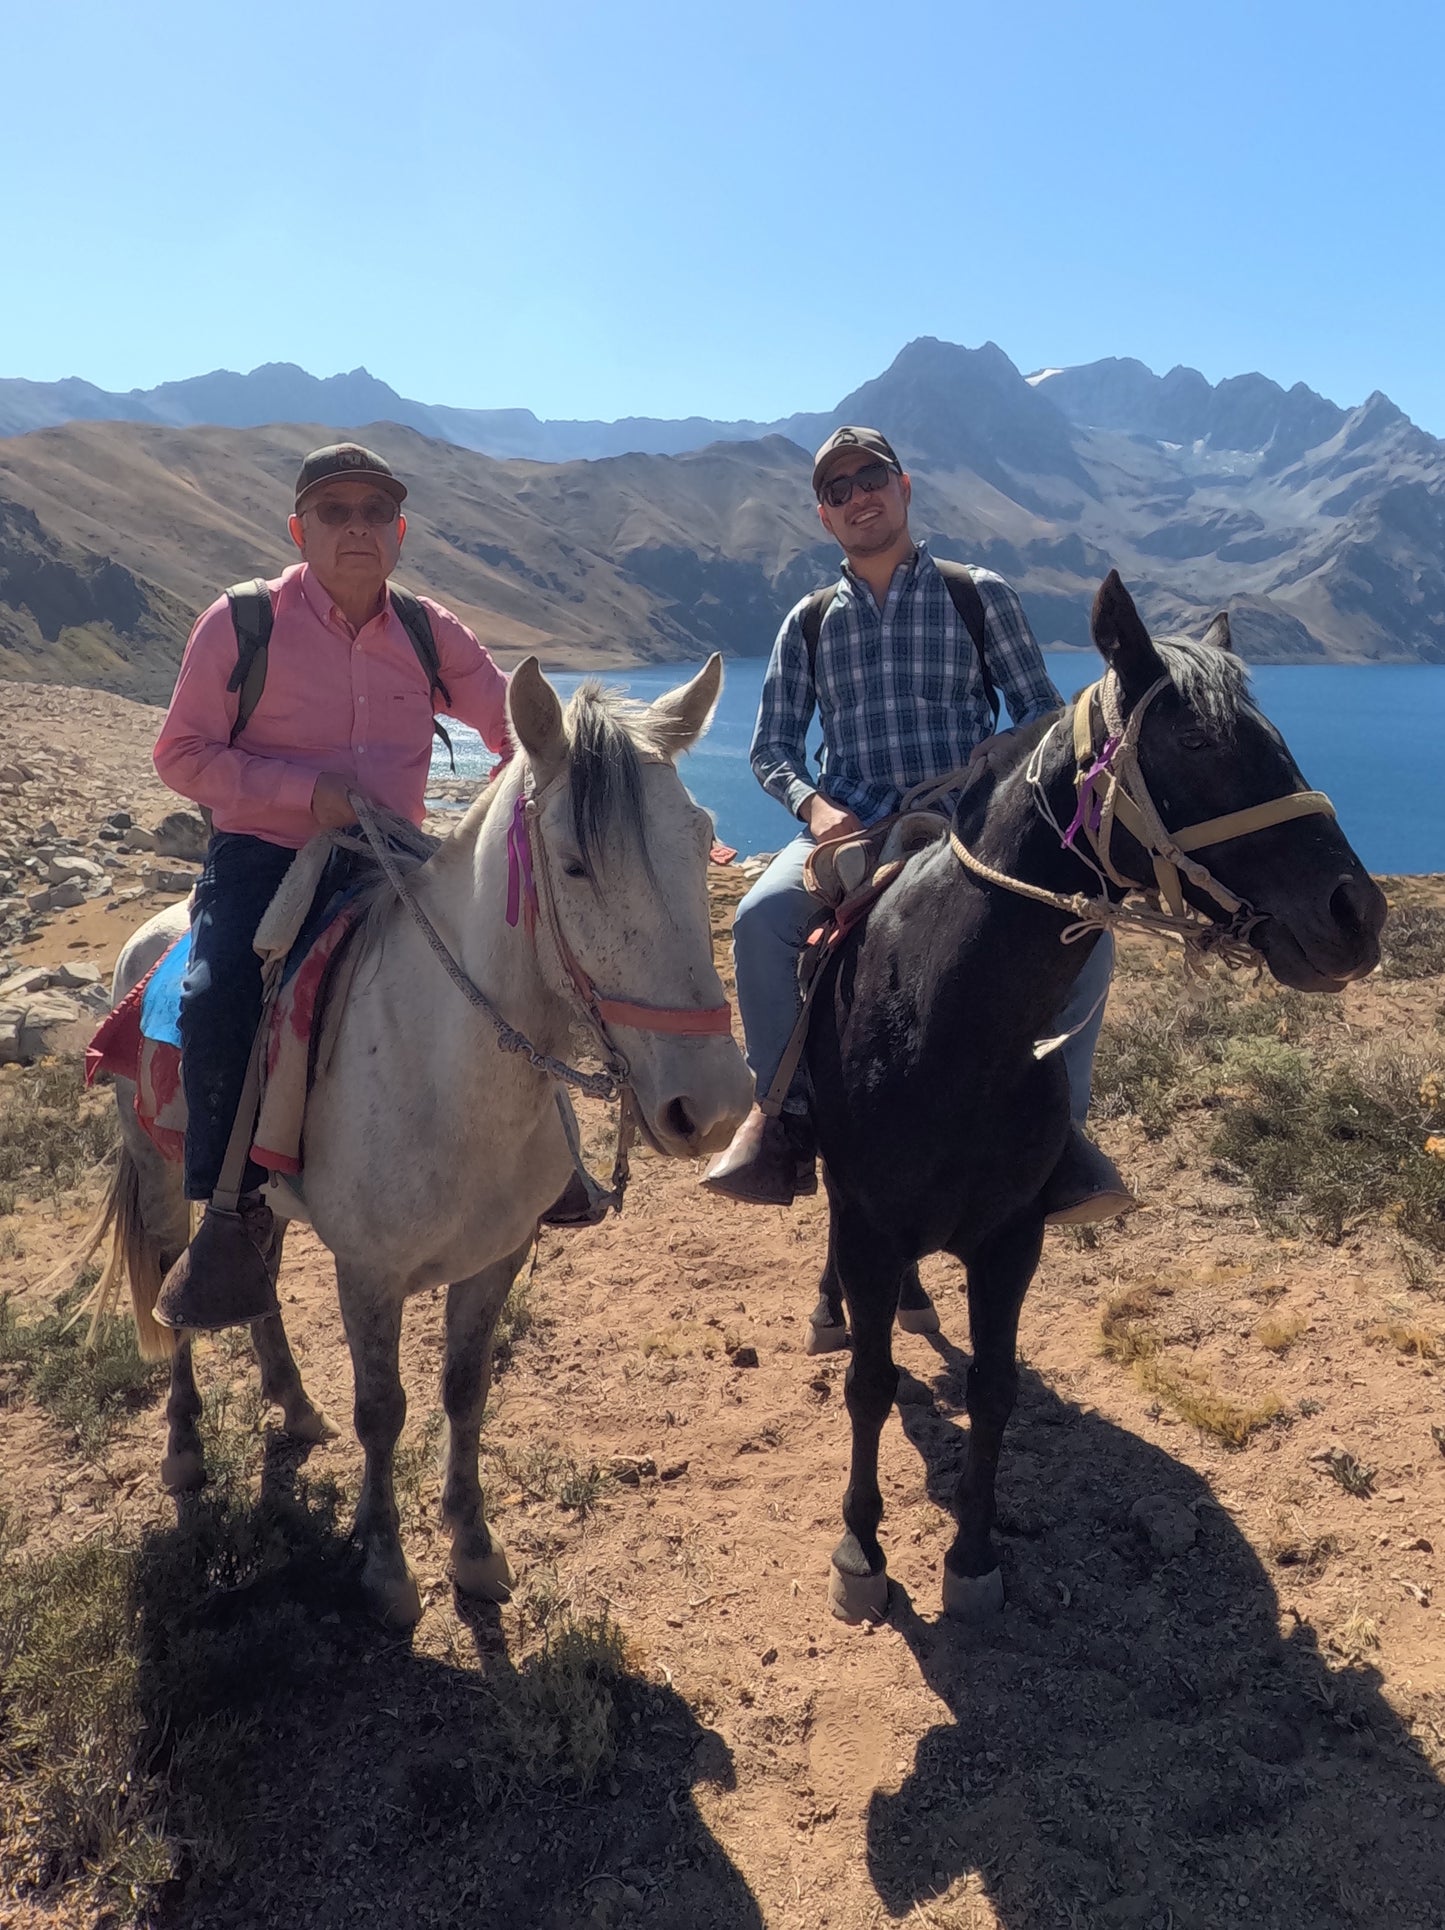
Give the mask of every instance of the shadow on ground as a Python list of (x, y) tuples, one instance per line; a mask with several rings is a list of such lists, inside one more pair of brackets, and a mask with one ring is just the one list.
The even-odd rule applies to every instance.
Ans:
[[(1197, 1473), (1097, 1415), (1078, 1411), (1025, 1371), (999, 1474), (1000, 1547), (1009, 1606), (984, 1632), (923, 1619), (896, 1584), (893, 1619), (954, 1721), (926, 1734), (900, 1790), (873, 1796), (866, 1823), (869, 1872), (887, 1912), (899, 1919), (976, 1871), (1005, 1930), (1088, 1924), (1106, 1930), (1310, 1930), (1357, 1924), (1416, 1930), (1445, 1926), (1445, 1794), (1369, 1667), (1328, 1666), (1311, 1627), (1291, 1616), (1255, 1553)], [(966, 1424), (959, 1421), (966, 1358), (940, 1336), (931, 1387), (904, 1379), (898, 1411), (926, 1466), (930, 1495), (946, 1509), (965, 1454)], [(1198, 1540), (1184, 1554), (1162, 1561), (1128, 1523), (1130, 1503), (1145, 1495), (1169, 1495), (1197, 1516)], [(1445, 1709), (1414, 1714), (1445, 1727)]]
[(700, 1930), (761, 1930), (756, 1901), (700, 1819), (690, 1793), (695, 1780), (731, 1780), (729, 1753), (674, 1692), (644, 1679), (611, 1627), (559, 1619), (542, 1651), (513, 1666), (494, 1610), (458, 1622), (455, 1662), (421, 1654), (359, 1616), (352, 1549), (337, 1525), (337, 1498), (272, 1442), (259, 1506), (203, 1495), (183, 1509), (178, 1527), (148, 1537), (135, 1576), (140, 1658), (139, 1694), (165, 1850), (176, 1870), (147, 1921), (163, 1929), (352, 1930), (364, 1925), (480, 1924), (515, 1930), (603, 1930), (623, 1922), (697, 1925)]

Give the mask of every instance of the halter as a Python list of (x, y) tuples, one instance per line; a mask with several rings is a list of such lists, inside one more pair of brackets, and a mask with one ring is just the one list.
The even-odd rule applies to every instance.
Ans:
[[(1230, 841), (1306, 815), (1335, 815), (1330, 798), (1317, 791), (1299, 791), (1174, 831), (1167, 830), (1151, 796), (1138, 759), (1139, 738), (1147, 708), (1172, 682), (1166, 675), (1152, 683), (1124, 720), (1118, 674), (1113, 668), (1085, 691), (1037, 745), (1026, 772), (1040, 811), (1068, 849), (1093, 871), (1104, 888), (1098, 896), (1058, 894), (1013, 878), (978, 859), (953, 830), (949, 838), (955, 854), (973, 873), (1015, 892), (1073, 914), (1075, 921), (1061, 936), (1069, 943), (1092, 931), (1126, 925), (1160, 936), (1181, 937), (1190, 962), (1211, 951), (1232, 968), (1252, 961), (1251, 935), (1264, 916), (1215, 878), (1207, 867), (1187, 854), (1200, 848)], [(1041, 782), (1042, 753), (1059, 723), (1071, 725), (1078, 807), (1068, 828), (1058, 826)], [(1119, 822), (1149, 854), (1154, 875), (1149, 885), (1120, 872), (1112, 854), (1112, 833)], [(1186, 902), (1180, 876), (1215, 901), (1227, 918), (1204, 917)], [(1143, 897), (1143, 904), (1120, 903), (1108, 897), (1107, 884)], [(1104, 727), (1104, 743), (1095, 752), (1095, 703)], [(1081, 835), (1092, 849), (1092, 857), (1078, 847)]]

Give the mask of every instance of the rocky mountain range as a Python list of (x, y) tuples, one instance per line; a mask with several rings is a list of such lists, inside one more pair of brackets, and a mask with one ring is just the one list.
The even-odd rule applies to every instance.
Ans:
[(817, 524), (808, 487), (809, 451), (841, 420), (876, 422), (891, 435), (915, 478), (914, 528), (940, 553), (999, 568), (1019, 586), (1042, 641), (1083, 644), (1092, 590), (1110, 565), (1119, 566), (1155, 627), (1192, 628), (1226, 606), (1246, 655), (1269, 660), (1445, 661), (1445, 450), (1378, 392), (1354, 410), (1254, 373), (1213, 384), (1187, 368), (1159, 377), (1135, 360), (1024, 374), (992, 343), (974, 350), (924, 337), (832, 410), (763, 423), (631, 419), (617, 423), (540, 421), (527, 410), (463, 410), (409, 401), (362, 370), (320, 381), (289, 365), (202, 377), (118, 396), (79, 382), (0, 381), (0, 675), (89, 683), (157, 699), (166, 695), (191, 616), (226, 583), (285, 563), (290, 484), (304, 450), (347, 429), (382, 449), (414, 485), (402, 579), (449, 602), (506, 662), (533, 648), (557, 667), (767, 650), (782, 610), (833, 570), (837, 554)]

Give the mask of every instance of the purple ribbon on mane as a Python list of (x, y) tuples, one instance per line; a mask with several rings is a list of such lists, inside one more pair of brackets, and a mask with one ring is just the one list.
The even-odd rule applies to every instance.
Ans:
[(1121, 736), (1115, 735), (1108, 738), (1092, 765), (1085, 774), (1079, 786), (1079, 801), (1074, 817), (1062, 838), (1062, 847), (1072, 849), (1079, 833), (1086, 825), (1091, 834), (1097, 835), (1101, 827), (1102, 805), (1096, 786), (1101, 778), (1112, 776), (1112, 763), (1122, 741)]
[(509, 926), (515, 927), (522, 910), (524, 892), (526, 928), (530, 935), (534, 930), (537, 905), (537, 898), (525, 809), (525, 798), (518, 794), (507, 836), (508, 860), (508, 884), (506, 918)]

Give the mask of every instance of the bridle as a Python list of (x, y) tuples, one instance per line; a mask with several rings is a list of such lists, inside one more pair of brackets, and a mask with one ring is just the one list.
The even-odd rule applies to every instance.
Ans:
[[(533, 833), (545, 803), (569, 776), (565, 767), (543, 787), (533, 790), (529, 771), (517, 797), (507, 835), (508, 867), (506, 922), (513, 928), (522, 920), (535, 948), (537, 924), (544, 926), (558, 961), (562, 988), (575, 1013), (596, 1041), (603, 1070), (591, 1073), (539, 1050), (524, 1033), (511, 1025), (459, 963), (416, 898), (389, 845), (390, 813), (381, 814), (359, 793), (348, 794), (367, 844), (395, 892), (462, 995), (491, 1020), (501, 1049), (521, 1054), (553, 1081), (554, 1097), (577, 1175), (587, 1195), (590, 1219), (596, 1223), (610, 1210), (620, 1211), (630, 1173), (628, 1155), (639, 1117), (629, 1062), (609, 1030), (609, 1024), (669, 1035), (731, 1036), (731, 1005), (702, 1008), (662, 1007), (601, 994), (569, 946), (560, 925), (545, 838)], [(605, 1188), (587, 1171), (568, 1087), (619, 1106), (611, 1184)], [(408, 822), (405, 841), (415, 851), (419, 836)], [(662, 764), (671, 760), (642, 754), (639, 761)]]
[[(1211, 953), (1233, 968), (1255, 960), (1250, 936), (1264, 917), (1189, 853), (1308, 815), (1335, 815), (1330, 798), (1318, 791), (1300, 791), (1173, 831), (1166, 827), (1150, 793), (1137, 755), (1143, 720), (1152, 701), (1173, 684), (1167, 674), (1154, 681), (1124, 718), (1119, 676), (1111, 667), (1099, 681), (1085, 690), (1036, 746), (1025, 773), (1038, 809), (1068, 849), (1095, 874), (1101, 888), (1098, 895), (1056, 893), (1014, 878), (977, 858), (953, 829), (949, 840), (960, 861), (975, 874), (1075, 917), (1061, 937), (1068, 943), (1093, 931), (1124, 926), (1182, 940), (1189, 963)], [(1068, 827), (1059, 826), (1042, 781), (1043, 756), (1055, 730), (1069, 728), (1074, 753), (1077, 809)], [(1154, 876), (1149, 883), (1120, 871), (1111, 846), (1116, 823), (1136, 839), (1149, 856)], [(1213, 900), (1224, 916), (1202, 914), (1186, 901), (1182, 879)], [(1103, 729), (1103, 744), (1095, 750), (1096, 712)], [(1109, 896), (1110, 883), (1125, 895), (1121, 901)]]

